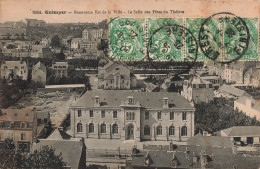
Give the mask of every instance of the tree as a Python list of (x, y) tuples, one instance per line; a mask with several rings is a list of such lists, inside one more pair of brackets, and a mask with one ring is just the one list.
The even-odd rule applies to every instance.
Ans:
[(40, 149), (28, 154), (26, 153), (22, 153), (18, 150), (15, 154), (15, 148), (14, 143), (12, 139), (5, 139), (4, 143), (0, 145), (0, 168), (24, 168), (28, 169), (39, 168), (52, 168), (59, 169), (63, 168), (64, 165), (65, 167), (65, 163), (63, 162), (61, 153), (57, 155), (55, 152), (55, 149), (51, 148), (48, 146), (44, 146)]
[[(61, 153), (57, 155), (54, 149), (49, 147), (50, 146), (43, 146), (42, 148), (38, 150), (34, 150), (33, 152), (29, 154), (24, 156), (24, 159), (22, 156), (23, 162), (19, 164), (18, 168), (25, 168), (29, 169), (38, 168), (52, 168), (59, 169), (63, 168), (64, 165), (65, 167), (65, 162), (63, 162)], [(19, 157), (20, 159), (22, 158), (20, 157)]]
[(56, 61), (57, 60), (65, 60), (65, 54), (62, 52), (55, 54)]
[(8, 138), (9, 139), (5, 139), (4, 143), (0, 145), (0, 168), (15, 168), (15, 162), (14, 164), (15, 158), (14, 144), (13, 140)]
[(53, 47), (60, 47), (60, 37), (59, 39), (58, 35), (54, 35), (51, 40), (51, 44), (49, 44)]

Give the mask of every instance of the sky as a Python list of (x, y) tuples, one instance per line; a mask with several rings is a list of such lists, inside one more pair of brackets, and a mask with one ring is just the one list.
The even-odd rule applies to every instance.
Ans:
[[(46, 20), (46, 22), (55, 23), (99, 22), (110, 17), (185, 17), (208, 17), (214, 13), (223, 12), (231, 12), (241, 17), (259, 17), (260, 9), (260, 4), (258, 0), (224, 0), (220, 1), (212, 0), (141, 0), (72, 0), (0, 0), (0, 22), (25, 20), (25, 18)], [(173, 14), (169, 13), (165, 14), (156, 14), (158, 13), (150, 14), (128, 14), (128, 10), (140, 10), (144, 12), (146, 10), (152, 11), (153, 10), (159, 10), (163, 11), (176, 10), (184, 11), (184, 14), (179, 14), (177, 13)], [(112, 14), (94, 14), (90, 15), (82, 14), (78, 15), (74, 14), (73, 15), (74, 10), (80, 11), (111, 10)], [(45, 10), (52, 10), (69, 11), (73, 14), (57, 15), (49, 14), (44, 14)], [(125, 12), (124, 14), (113, 14), (113, 9), (121, 10)], [(37, 10), (41, 10), (42, 14), (32, 14), (32, 12)]]

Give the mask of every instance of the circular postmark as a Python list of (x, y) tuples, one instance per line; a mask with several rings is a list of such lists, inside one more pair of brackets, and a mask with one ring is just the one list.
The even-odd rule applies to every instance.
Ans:
[(240, 59), (245, 54), (247, 50), (249, 45), (250, 35), (249, 30), (247, 26), (245, 21), (241, 18), (229, 12), (222, 12), (213, 15), (207, 18), (202, 24), (199, 33), (199, 45), (201, 50), (206, 57), (216, 62), (223, 63), (229, 63)]
[(183, 26), (176, 24), (169, 25), (163, 26), (155, 30), (151, 35), (148, 41), (147, 55), (147, 59), (154, 69), (158, 69), (156, 62), (165, 61), (169, 65), (175, 65), (175, 70), (173, 70), (175, 74), (179, 74), (188, 73), (190, 70), (196, 63), (198, 51), (197, 39), (193, 36), (192, 32)]

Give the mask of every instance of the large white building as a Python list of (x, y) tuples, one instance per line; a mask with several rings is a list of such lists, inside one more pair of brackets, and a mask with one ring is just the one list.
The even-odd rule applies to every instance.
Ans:
[(127, 140), (144, 141), (148, 140), (159, 141), (185, 141), (193, 136), (194, 136), (194, 114), (195, 108), (182, 96), (178, 93), (158, 92), (133, 92), (125, 90), (100, 90), (95, 91), (88, 91), (78, 99), (75, 103), (71, 105), (69, 110), (70, 114), (70, 123), (72, 136), (77, 138), (96, 139), (108, 139)]

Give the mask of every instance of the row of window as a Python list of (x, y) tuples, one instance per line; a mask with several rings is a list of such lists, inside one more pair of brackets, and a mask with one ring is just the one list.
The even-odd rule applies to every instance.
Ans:
[[(88, 129), (87, 128), (88, 133), (93, 133), (95, 132), (94, 125), (93, 123), (89, 123), (91, 124), (87, 125)], [(113, 134), (117, 134), (118, 132), (118, 126), (117, 124), (113, 124), (112, 127), (112, 132)], [(77, 131), (78, 133), (83, 132), (83, 127), (82, 123), (78, 123), (77, 126)], [(100, 127), (100, 133), (106, 133), (106, 124), (101, 124)]]
[[(20, 136), (20, 140), (25, 140), (26, 138), (26, 134), (25, 133), (21, 133)], [(0, 140), (4, 140), (3, 134), (1, 132), (0, 135)]]
[(54, 66), (54, 68), (68, 68), (65, 66)]
[[(176, 135), (175, 134), (175, 128), (174, 126), (170, 126), (168, 130), (169, 137), (170, 136)], [(150, 127), (149, 125), (145, 125), (144, 128), (144, 135), (146, 135), (146, 136), (150, 135)], [(187, 136), (187, 127), (185, 126), (184, 125), (181, 129), (181, 136)], [(156, 127), (156, 135), (162, 135), (162, 126), (160, 125)]]
[[(182, 112), (182, 120), (187, 120), (187, 112)], [(159, 121), (162, 117), (162, 112), (160, 111), (158, 112), (157, 113), (157, 118)], [(145, 111), (145, 120), (148, 120), (149, 118), (149, 111)], [(170, 112), (169, 117), (170, 115), (169, 119), (170, 117), (170, 120), (174, 120), (174, 112)]]
[[(174, 126), (170, 126), (168, 130), (169, 137), (175, 135), (175, 128)], [(95, 132), (94, 125), (95, 124), (91, 123), (88, 126), (88, 133), (93, 133)], [(150, 127), (149, 125), (145, 125), (144, 128), (144, 135), (150, 135)], [(118, 134), (118, 126), (117, 124), (113, 124), (112, 127), (112, 133), (114, 134)], [(187, 128), (186, 126), (182, 126), (181, 131), (181, 136), (187, 136)], [(156, 127), (156, 135), (162, 135), (162, 126), (160, 125)], [(82, 123), (78, 123), (77, 126), (77, 131), (78, 133), (83, 132), (83, 128)], [(100, 132), (102, 133), (106, 133), (106, 124), (101, 124), (100, 127)]]
[[(101, 118), (105, 118), (106, 115), (105, 110), (101, 110)], [(93, 110), (89, 110), (89, 117), (94, 117)], [(80, 109), (78, 109), (78, 117), (82, 117), (82, 110)], [(115, 109), (113, 112), (113, 118), (117, 118), (117, 112)]]
[(20, 122), (15, 122), (3, 121), (5, 122), (0, 122), (0, 128), (8, 128), (6, 127), (11, 128), (31, 128), (31, 124), (30, 123)]
[[(135, 113), (133, 112), (126, 112), (126, 120), (135, 120)], [(182, 112), (182, 120), (187, 120), (187, 112)], [(105, 110), (101, 110), (101, 118), (105, 118), (106, 114), (105, 116)], [(145, 114), (145, 119), (148, 120), (149, 118), (149, 111), (146, 111)], [(170, 112), (170, 120), (174, 120), (174, 112)], [(157, 113), (157, 118), (160, 119), (161, 119), (162, 112), (160, 111), (158, 112)], [(78, 117), (82, 117), (82, 113), (81, 109), (78, 109)], [(113, 113), (113, 118), (117, 118), (117, 111), (114, 110)], [(90, 110), (89, 112), (89, 116), (92, 117), (93, 117), (93, 110)]]
[[(4, 69), (8, 69), (8, 67), (6, 66), (4, 66)], [(15, 66), (15, 69), (18, 69), (18, 66)], [(21, 69), (24, 69), (24, 66), (21, 66)]]

